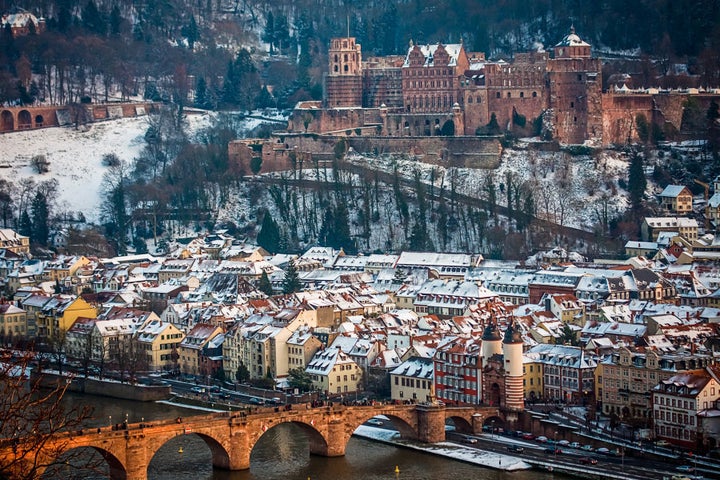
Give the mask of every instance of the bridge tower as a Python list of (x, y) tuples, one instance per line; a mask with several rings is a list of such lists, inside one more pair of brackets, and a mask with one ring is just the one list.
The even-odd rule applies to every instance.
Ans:
[(504, 359), (505, 381), (505, 406), (508, 410), (519, 411), (524, 409), (523, 372), (523, 342), (520, 330), (513, 320), (507, 328), (502, 344), (502, 350)]
[(501, 340), (501, 335), (496, 324), (493, 322), (487, 325), (483, 332), (481, 349), (482, 361), (482, 366), (483, 368), (488, 365), (491, 357), (496, 354), (502, 354), (503, 352)]

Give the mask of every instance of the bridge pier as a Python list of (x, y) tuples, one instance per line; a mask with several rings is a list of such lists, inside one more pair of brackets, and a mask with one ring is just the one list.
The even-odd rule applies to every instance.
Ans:
[(427, 443), (437, 443), (445, 440), (445, 407), (438, 405), (417, 405), (416, 407), (418, 418), (418, 440)]
[(314, 439), (310, 439), (310, 453), (316, 455), (330, 457), (344, 456), (346, 447), (347, 439), (345, 429), (345, 425), (343, 421), (337, 418), (329, 421), (327, 428), (327, 435), (323, 444)]
[(126, 437), (125, 462), (125, 476), (117, 469), (111, 469), (111, 477), (113, 480), (117, 479), (134, 480), (147, 480), (147, 472), (149, 460), (146, 456), (146, 444), (143, 438), (134, 437)]

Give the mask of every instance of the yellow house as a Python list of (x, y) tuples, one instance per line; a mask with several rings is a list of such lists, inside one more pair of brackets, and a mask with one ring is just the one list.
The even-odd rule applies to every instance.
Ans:
[(4, 303), (0, 305), (0, 335), (5, 339), (5, 343), (11, 343), (11, 339), (20, 337), (23, 338), (27, 336), (27, 315), (25, 311), (12, 304)]
[(338, 396), (350, 393), (355, 393), (359, 388), (359, 384), (362, 378), (362, 369), (347, 355), (339, 348), (334, 347), (317, 352), (305, 371), (312, 377), (314, 387), (329, 396)]
[(669, 185), (659, 194), (660, 203), (663, 208), (670, 212), (683, 214), (692, 212), (692, 206), (693, 196), (691, 191), (687, 187), (680, 185)]
[(69, 277), (75, 274), (78, 269), (91, 263), (89, 259), (84, 256), (59, 256), (46, 264), (44, 272), (44, 276), (46, 280), (60, 282)]
[(83, 299), (79, 297), (67, 295), (54, 295), (47, 300), (36, 314), (37, 337), (53, 337), (63, 332), (67, 332), (78, 317), (97, 318), (97, 312), (95, 308)]
[(154, 312), (136, 332), (135, 337), (138, 347), (138, 351), (144, 353), (146, 357), (147, 365), (148, 370), (158, 370), (173, 371), (178, 369), (180, 356), (179, 351), (179, 347), (185, 336), (183, 332), (170, 322), (163, 322)]
[(29, 237), (21, 235), (11, 229), (0, 229), (0, 247), (14, 252), (18, 254), (30, 254), (30, 244)]
[(533, 400), (542, 398), (544, 389), (543, 388), (543, 365), (533, 356), (523, 356), (523, 376), (524, 398), (528, 400)]

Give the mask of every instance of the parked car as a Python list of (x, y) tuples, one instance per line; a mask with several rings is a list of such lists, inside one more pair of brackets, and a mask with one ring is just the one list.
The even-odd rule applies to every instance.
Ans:
[(561, 449), (557, 448), (555, 448), (549, 447), (551, 448), (546, 448), (544, 451), (544, 453), (549, 454), (554, 454), (556, 455), (561, 454), (563, 453)]
[(477, 439), (471, 436), (463, 436), (462, 441), (466, 443), (472, 444), (476, 444), (478, 441)]
[(524, 439), (527, 440), (532, 440), (536, 437), (533, 434), (528, 432), (529, 433), (524, 433), (520, 436)]
[(372, 418), (368, 420), (367, 423), (371, 425), (379, 426), (383, 425), (383, 421), (379, 419), (376, 418)]
[(566, 447), (570, 445), (570, 442), (567, 440), (561, 440), (557, 442), (557, 445), (561, 446), (565, 446)]
[(195, 393), (200, 394), (205, 393), (206, 389), (203, 387), (196, 386), (191, 388), (191, 391)]
[(695, 469), (694, 468), (694, 467), (687, 465), (681, 465), (677, 467), (676, 466), (676, 470), (683, 472), (689, 473), (693, 473)]
[(578, 459), (579, 463), (586, 465), (594, 465), (598, 463), (597, 459), (590, 457), (585, 456), (587, 457), (582, 457)]
[(519, 445), (509, 445), (507, 448), (508, 451), (516, 453), (523, 453), (525, 448)]
[(670, 446), (670, 443), (668, 441), (664, 440), (659, 440), (655, 442), (655, 445), (659, 447), (666, 447)]
[(580, 443), (578, 442), (573, 442), (569, 443), (568, 447), (576, 449), (580, 449), (581, 447)]
[(263, 405), (264, 403), (264, 401), (256, 397), (251, 397), (248, 401), (248, 403), (256, 405)]
[(542, 443), (546, 443), (548, 442), (548, 438), (544, 436), (539, 436), (535, 438), (536, 441)]
[(585, 451), (590, 452), (594, 451), (593, 447), (590, 445), (582, 445), (580, 448), (580, 449)]

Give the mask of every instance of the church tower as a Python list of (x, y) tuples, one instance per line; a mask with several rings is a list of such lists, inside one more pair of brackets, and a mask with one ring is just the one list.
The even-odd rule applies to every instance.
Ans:
[(523, 368), (523, 340), (519, 329), (513, 320), (506, 330), (502, 344), (502, 351), (504, 359), (505, 381), (505, 407), (511, 410), (520, 410), (524, 409)]
[(329, 69), (326, 79), (326, 104), (328, 108), (341, 107), (362, 107), (362, 64), (361, 45), (357, 43), (355, 38), (351, 37), (332, 38), (329, 50)]

